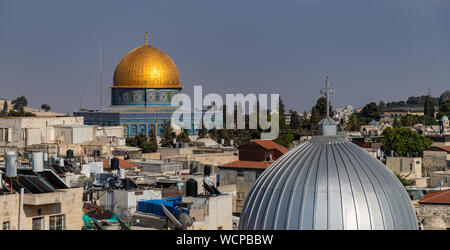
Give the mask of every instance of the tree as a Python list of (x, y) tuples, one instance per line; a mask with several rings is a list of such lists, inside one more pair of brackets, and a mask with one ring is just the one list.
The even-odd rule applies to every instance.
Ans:
[(162, 147), (166, 147), (173, 146), (173, 130), (169, 121), (165, 121), (167, 122), (164, 122), (164, 127), (163, 132), (161, 138), (161, 145)]
[(427, 96), (425, 100), (424, 107), (424, 114), (427, 116), (434, 117), (434, 105), (432, 101), (430, 96)]
[(288, 126), (286, 126), (285, 109), (285, 106), (280, 96), (279, 101), (279, 110), (278, 108), (279, 114), (279, 125), (280, 129), (284, 129)]
[(415, 117), (413, 115), (409, 114), (405, 116), (402, 116), (400, 120), (401, 120), (401, 123), (403, 126), (410, 127), (414, 126), (416, 123)]
[(386, 108), (386, 104), (382, 101), (380, 101), (378, 106), (380, 113), (384, 112), (384, 111)]
[(414, 116), (414, 120), (415, 120), (414, 124), (422, 124), (428, 126), (434, 125), (438, 125), (439, 124), (437, 120), (435, 118), (428, 116)]
[(198, 132), (198, 138), (206, 138), (207, 132), (205, 128), (203, 127), (199, 129)]
[(28, 102), (25, 96), (21, 96), (12, 101), (13, 109), (16, 110), (20, 110), (27, 106), (28, 104)]
[(440, 118), (445, 115), (449, 117), (450, 117), (450, 99), (442, 103), (441, 104), (439, 108), (438, 119), (442, 119)]
[(378, 121), (381, 119), (381, 115), (379, 107), (375, 102), (371, 102), (364, 107), (358, 115), (359, 120), (361, 123), (366, 125), (373, 120)]
[(134, 147), (138, 147), (137, 139), (136, 136), (134, 137), (127, 137), (126, 140), (126, 145), (129, 146)]
[(390, 151), (392, 150), (400, 156), (417, 156), (421, 157), (423, 154), (423, 150), (430, 147), (432, 145), (432, 141), (428, 138), (420, 135), (419, 133), (408, 128), (391, 128), (387, 127), (383, 132), (383, 137), (381, 141), (384, 146), (384, 152), (388, 155), (390, 155)]
[(311, 129), (311, 123), (309, 118), (308, 120), (308, 115), (306, 111), (305, 110), (302, 116), (300, 121), (301, 127), (303, 130), (310, 131)]
[(8, 101), (5, 99), (4, 103), (3, 108), (0, 112), (0, 116), (6, 116), (8, 113)]
[(412, 186), (412, 182), (402, 177), (401, 175), (397, 174), (396, 175), (396, 176), (402, 184), (404, 186)]
[(290, 126), (291, 129), (299, 129), (301, 126), (300, 116), (296, 111), (292, 109), (290, 112), (291, 113)]
[(397, 116), (395, 116), (394, 119), (393, 124), (393, 128), (401, 128), (402, 124), (401, 123), (397, 118)]
[(290, 133), (284, 133), (279, 135), (274, 141), (275, 142), (285, 147), (289, 147), (294, 139), (294, 135), (293, 134), (289, 132)]
[[(327, 98), (323, 97), (320, 97), (317, 101), (315, 106), (312, 109), (310, 121), (311, 125), (311, 129), (314, 131), (317, 131), (319, 122), (326, 117)], [(330, 103), (329, 111), (330, 117), (333, 117), (334, 113), (331, 105)]]
[(19, 111), (11, 110), (8, 112), (7, 116), (14, 117), (27, 117), (36, 116), (36, 114), (29, 112), (25, 112), (23, 106)]
[(45, 112), (49, 112), (51, 109), (50, 105), (46, 104), (42, 104), (41, 107)]
[(152, 128), (150, 131), (149, 142), (151, 143), (150, 147), (151, 145), (152, 152), (156, 152), (158, 147), (158, 144), (155, 131)]
[(182, 129), (181, 133), (177, 136), (177, 140), (178, 142), (182, 142), (187, 143), (191, 141), (188, 134), (186, 129)]
[(157, 147), (156, 137), (152, 129), (151, 134), (149, 139), (144, 133), (140, 133), (140, 134), (134, 137), (130, 137), (126, 138), (126, 145), (134, 147), (138, 147), (142, 149), (142, 153), (147, 153), (156, 152), (158, 145)]
[(346, 125), (345, 126), (345, 130), (348, 131), (359, 131), (361, 126), (361, 121), (360, 123), (359, 118), (357, 114), (358, 113), (353, 113), (350, 117)]

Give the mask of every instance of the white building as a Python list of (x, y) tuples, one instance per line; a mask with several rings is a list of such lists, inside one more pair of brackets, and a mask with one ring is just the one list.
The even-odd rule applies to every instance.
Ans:
[(92, 126), (82, 125), (56, 125), (54, 130), (55, 132), (55, 137), (61, 136), (64, 140), (65, 145), (66, 144), (79, 144), (85, 142), (94, 140), (93, 139), (93, 128)]
[(84, 125), (84, 117), (69, 117), (65, 116), (59, 117), (38, 117), (4, 117), (0, 118), (0, 148), (22, 148), (31, 145), (45, 143), (50, 143), (56, 141), (55, 130), (55, 126), (62, 125)]
[(334, 118), (340, 121), (341, 120), (343, 120), (344, 124), (347, 123), (347, 122), (350, 117), (355, 111), (354, 107), (350, 105), (348, 105), (343, 108), (337, 108), (335, 111)]

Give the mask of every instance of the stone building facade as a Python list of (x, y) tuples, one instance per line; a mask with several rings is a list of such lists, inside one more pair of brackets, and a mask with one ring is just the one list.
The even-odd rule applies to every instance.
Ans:
[(417, 209), (418, 221), (421, 222), (428, 218), (435, 217), (440, 217), (445, 224), (445, 228), (431, 228), (434, 229), (450, 229), (450, 190), (443, 190), (426, 194), (419, 202)]
[[(82, 200), (83, 188), (73, 188), (71, 189), (59, 190), (55, 192), (37, 194), (27, 193), (24, 194), (23, 217), (22, 230), (58, 230), (62, 229), (73, 230), (81, 230), (83, 225)], [(0, 196), (0, 220), (3, 230), (19, 230), (19, 210), (20, 194), (5, 194)]]

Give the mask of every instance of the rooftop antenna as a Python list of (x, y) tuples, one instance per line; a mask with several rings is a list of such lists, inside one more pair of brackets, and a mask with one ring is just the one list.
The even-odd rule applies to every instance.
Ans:
[(320, 90), (320, 93), (324, 95), (325, 95), (327, 104), (326, 111), (326, 117), (329, 117), (329, 106), (330, 104), (329, 99), (329, 95), (334, 94), (335, 90), (330, 88), (329, 85), (328, 74), (325, 81), (326, 84), (325, 87)]
[(100, 111), (102, 108), (102, 50), (101, 39), (99, 42), (99, 83), (100, 105)]

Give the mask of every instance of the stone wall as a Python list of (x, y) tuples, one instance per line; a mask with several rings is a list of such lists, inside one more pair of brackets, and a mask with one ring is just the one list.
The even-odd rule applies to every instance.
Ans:
[(432, 216), (435, 214), (443, 219), (446, 224), (446, 228), (450, 228), (450, 205), (432, 204), (419, 204), (417, 210), (419, 223), (424, 219)]
[(447, 152), (443, 151), (429, 151), (425, 150), (424, 152), (423, 159), (423, 167), (424, 175), (428, 177), (430, 173), (436, 171), (442, 171), (446, 169), (447, 165)]
[(408, 178), (418, 178), (422, 177), (422, 159), (417, 157), (392, 157), (388, 156), (387, 158), (386, 156), (386, 165), (390, 170), (396, 174), (409, 174)]

